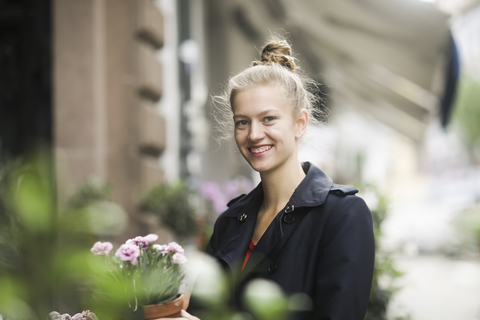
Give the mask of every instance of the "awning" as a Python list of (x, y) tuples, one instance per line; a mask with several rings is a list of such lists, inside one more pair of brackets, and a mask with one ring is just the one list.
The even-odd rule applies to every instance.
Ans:
[(282, 29), (291, 34), (291, 41), (301, 63), (309, 75), (325, 83), (331, 92), (334, 107), (349, 106), (368, 113), (399, 132), (417, 141), (421, 140), (426, 123), (431, 115), (443, 115), (446, 123), (451, 105), (458, 72), (458, 64), (449, 28), (448, 16), (429, 3), (413, 0), (246, 0), (225, 2), (227, 11), (232, 13), (232, 21), (245, 37), (258, 46), (267, 38), (270, 32)]

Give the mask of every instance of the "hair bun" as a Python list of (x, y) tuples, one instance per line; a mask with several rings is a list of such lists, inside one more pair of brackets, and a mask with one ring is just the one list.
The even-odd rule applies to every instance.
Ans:
[(290, 44), (285, 40), (272, 40), (267, 43), (263, 48), (261, 54), (261, 61), (256, 61), (252, 62), (252, 66), (261, 65), (269, 65), (273, 63), (277, 63), (291, 70), (292, 72), (295, 71), (296, 67), (294, 60), (292, 56), (292, 50)]

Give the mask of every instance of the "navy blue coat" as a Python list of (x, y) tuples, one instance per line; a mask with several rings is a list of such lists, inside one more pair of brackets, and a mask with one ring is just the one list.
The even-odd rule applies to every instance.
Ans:
[(294, 319), (310, 319), (359, 320), (364, 318), (370, 293), (374, 262), (374, 239), (371, 213), (363, 199), (354, 195), (359, 191), (353, 187), (334, 184), (324, 172), (307, 162), (302, 164), (306, 176), (296, 189), (286, 206), (275, 218), (255, 247), (243, 271), (240, 271), (255, 225), (258, 212), (263, 199), (263, 189), (261, 183), (251, 192), (230, 201), (227, 210), (220, 215), (215, 224), (214, 231), (207, 247), (207, 252), (218, 260), (232, 276), (236, 289), (234, 295), (235, 305), (239, 306), (242, 289), (249, 280), (255, 278), (263, 278), (273, 280), (281, 286), (286, 293), (304, 293), (311, 297), (313, 304), (313, 311), (296, 315)]

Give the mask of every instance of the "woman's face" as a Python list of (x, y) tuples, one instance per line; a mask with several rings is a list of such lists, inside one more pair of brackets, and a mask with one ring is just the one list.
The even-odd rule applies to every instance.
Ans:
[(232, 101), (234, 117), (235, 139), (238, 147), (243, 156), (253, 169), (259, 172), (270, 172), (290, 163), (298, 163), (297, 152), (298, 139), (303, 135), (306, 128), (308, 117), (305, 110), (298, 119), (294, 119), (290, 102), (285, 95), (283, 87), (279, 85), (268, 85), (254, 86), (245, 90), (236, 92)]

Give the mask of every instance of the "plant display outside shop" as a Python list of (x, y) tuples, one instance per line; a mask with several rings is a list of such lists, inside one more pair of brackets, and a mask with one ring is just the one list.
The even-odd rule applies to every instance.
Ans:
[[(386, 251), (381, 248), (382, 236), (381, 225), (388, 215), (388, 200), (386, 196), (381, 194), (375, 186), (371, 185), (366, 185), (361, 191), (370, 194), (373, 198), (374, 205), (370, 204), (372, 213), (376, 248), (375, 264), (369, 301), (365, 320), (387, 320), (387, 313), (390, 301), (394, 295), (400, 288), (396, 286), (395, 281), (404, 274), (396, 268), (393, 257), (393, 252)], [(396, 320), (408, 319), (408, 316), (404, 317), (397, 317)]]
[(153, 187), (145, 194), (140, 199), (139, 206), (142, 211), (155, 214), (160, 220), (161, 224), (165, 226), (174, 233), (177, 238), (181, 240), (190, 238), (194, 235), (196, 228), (196, 215), (195, 210), (191, 203), (192, 201), (193, 193), (183, 181), (169, 184), (160, 184)]
[(199, 190), (199, 194), (206, 200), (210, 202), (210, 206), (217, 214), (214, 218), (219, 214), (227, 209), (227, 203), (232, 199), (242, 194), (246, 194), (250, 192), (254, 187), (252, 182), (247, 178), (242, 176), (238, 176), (238, 177), (224, 184), (220, 184), (212, 181), (204, 181), (201, 185)]
[[(165, 245), (155, 244), (157, 236), (152, 234), (131, 239), (114, 250), (113, 243), (99, 241), (92, 245), (96, 240), (111, 237), (109, 233), (96, 232), (92, 227), (91, 214), (84, 214), (84, 210), (94, 204), (108, 200), (108, 189), (105, 184), (90, 181), (88, 187), (81, 187), (68, 202), (55, 204), (50, 172), (44, 155), (24, 161), (11, 162), (0, 167), (0, 288), (0, 313), (4, 319), (41, 319), (50, 313), (52, 318), (69, 320), (74, 318), (92, 320), (95, 314), (98, 319), (125, 318), (132, 317), (131, 311), (143, 305), (159, 303), (175, 298), (184, 275), (182, 268), (186, 259), (182, 247), (173, 242)], [(296, 295), (288, 297), (272, 283), (257, 282), (247, 293), (245, 299), (247, 306), (256, 319), (267, 319), (269, 314), (274, 314), (278, 319), (287, 318), (290, 311), (306, 310), (310, 307), (306, 298)], [(226, 307), (230, 290), (227, 276), (221, 274), (220, 268), (217, 273), (201, 273), (214, 267), (203, 268), (202, 263), (194, 262), (191, 266), (199, 272), (193, 294), (209, 308), (203, 314), (211, 319), (224, 319), (228, 317), (242, 317)], [(378, 253), (369, 308), (366, 319), (385, 319), (388, 303), (395, 291), (393, 280), (401, 274), (394, 267), (390, 254)], [(226, 195), (227, 187), (212, 184), (204, 186), (200, 192), (213, 210), (221, 210), (219, 198), (232, 198), (251, 190), (252, 184), (236, 183), (236, 191)], [(372, 210), (378, 244), (381, 240), (380, 226), (387, 213), (388, 202), (376, 190), (377, 204)], [(185, 186), (177, 188), (169, 199), (186, 199), (191, 196), (191, 191), (185, 192)], [(91, 310), (91, 313), (82, 312), (76, 314), (71, 310)], [(174, 201), (166, 200), (161, 205), (166, 207)], [(182, 207), (176, 207), (175, 212), (180, 212)], [(391, 279), (386, 287), (385, 278)], [(189, 231), (181, 231), (186, 235)]]
[(166, 245), (154, 244), (158, 237), (156, 234), (150, 234), (143, 237), (139, 236), (128, 240), (117, 249), (115, 255), (110, 254), (114, 246), (109, 242), (96, 242), (91, 250), (95, 255), (102, 256), (102, 260), (106, 265), (109, 272), (107, 275), (124, 284), (128, 297), (132, 297), (132, 301), (128, 301), (129, 306), (135, 311), (141, 306), (163, 303), (175, 299), (179, 294), (180, 286), (184, 277), (181, 267), (187, 260), (184, 254), (184, 250), (179, 244), (172, 242)]

